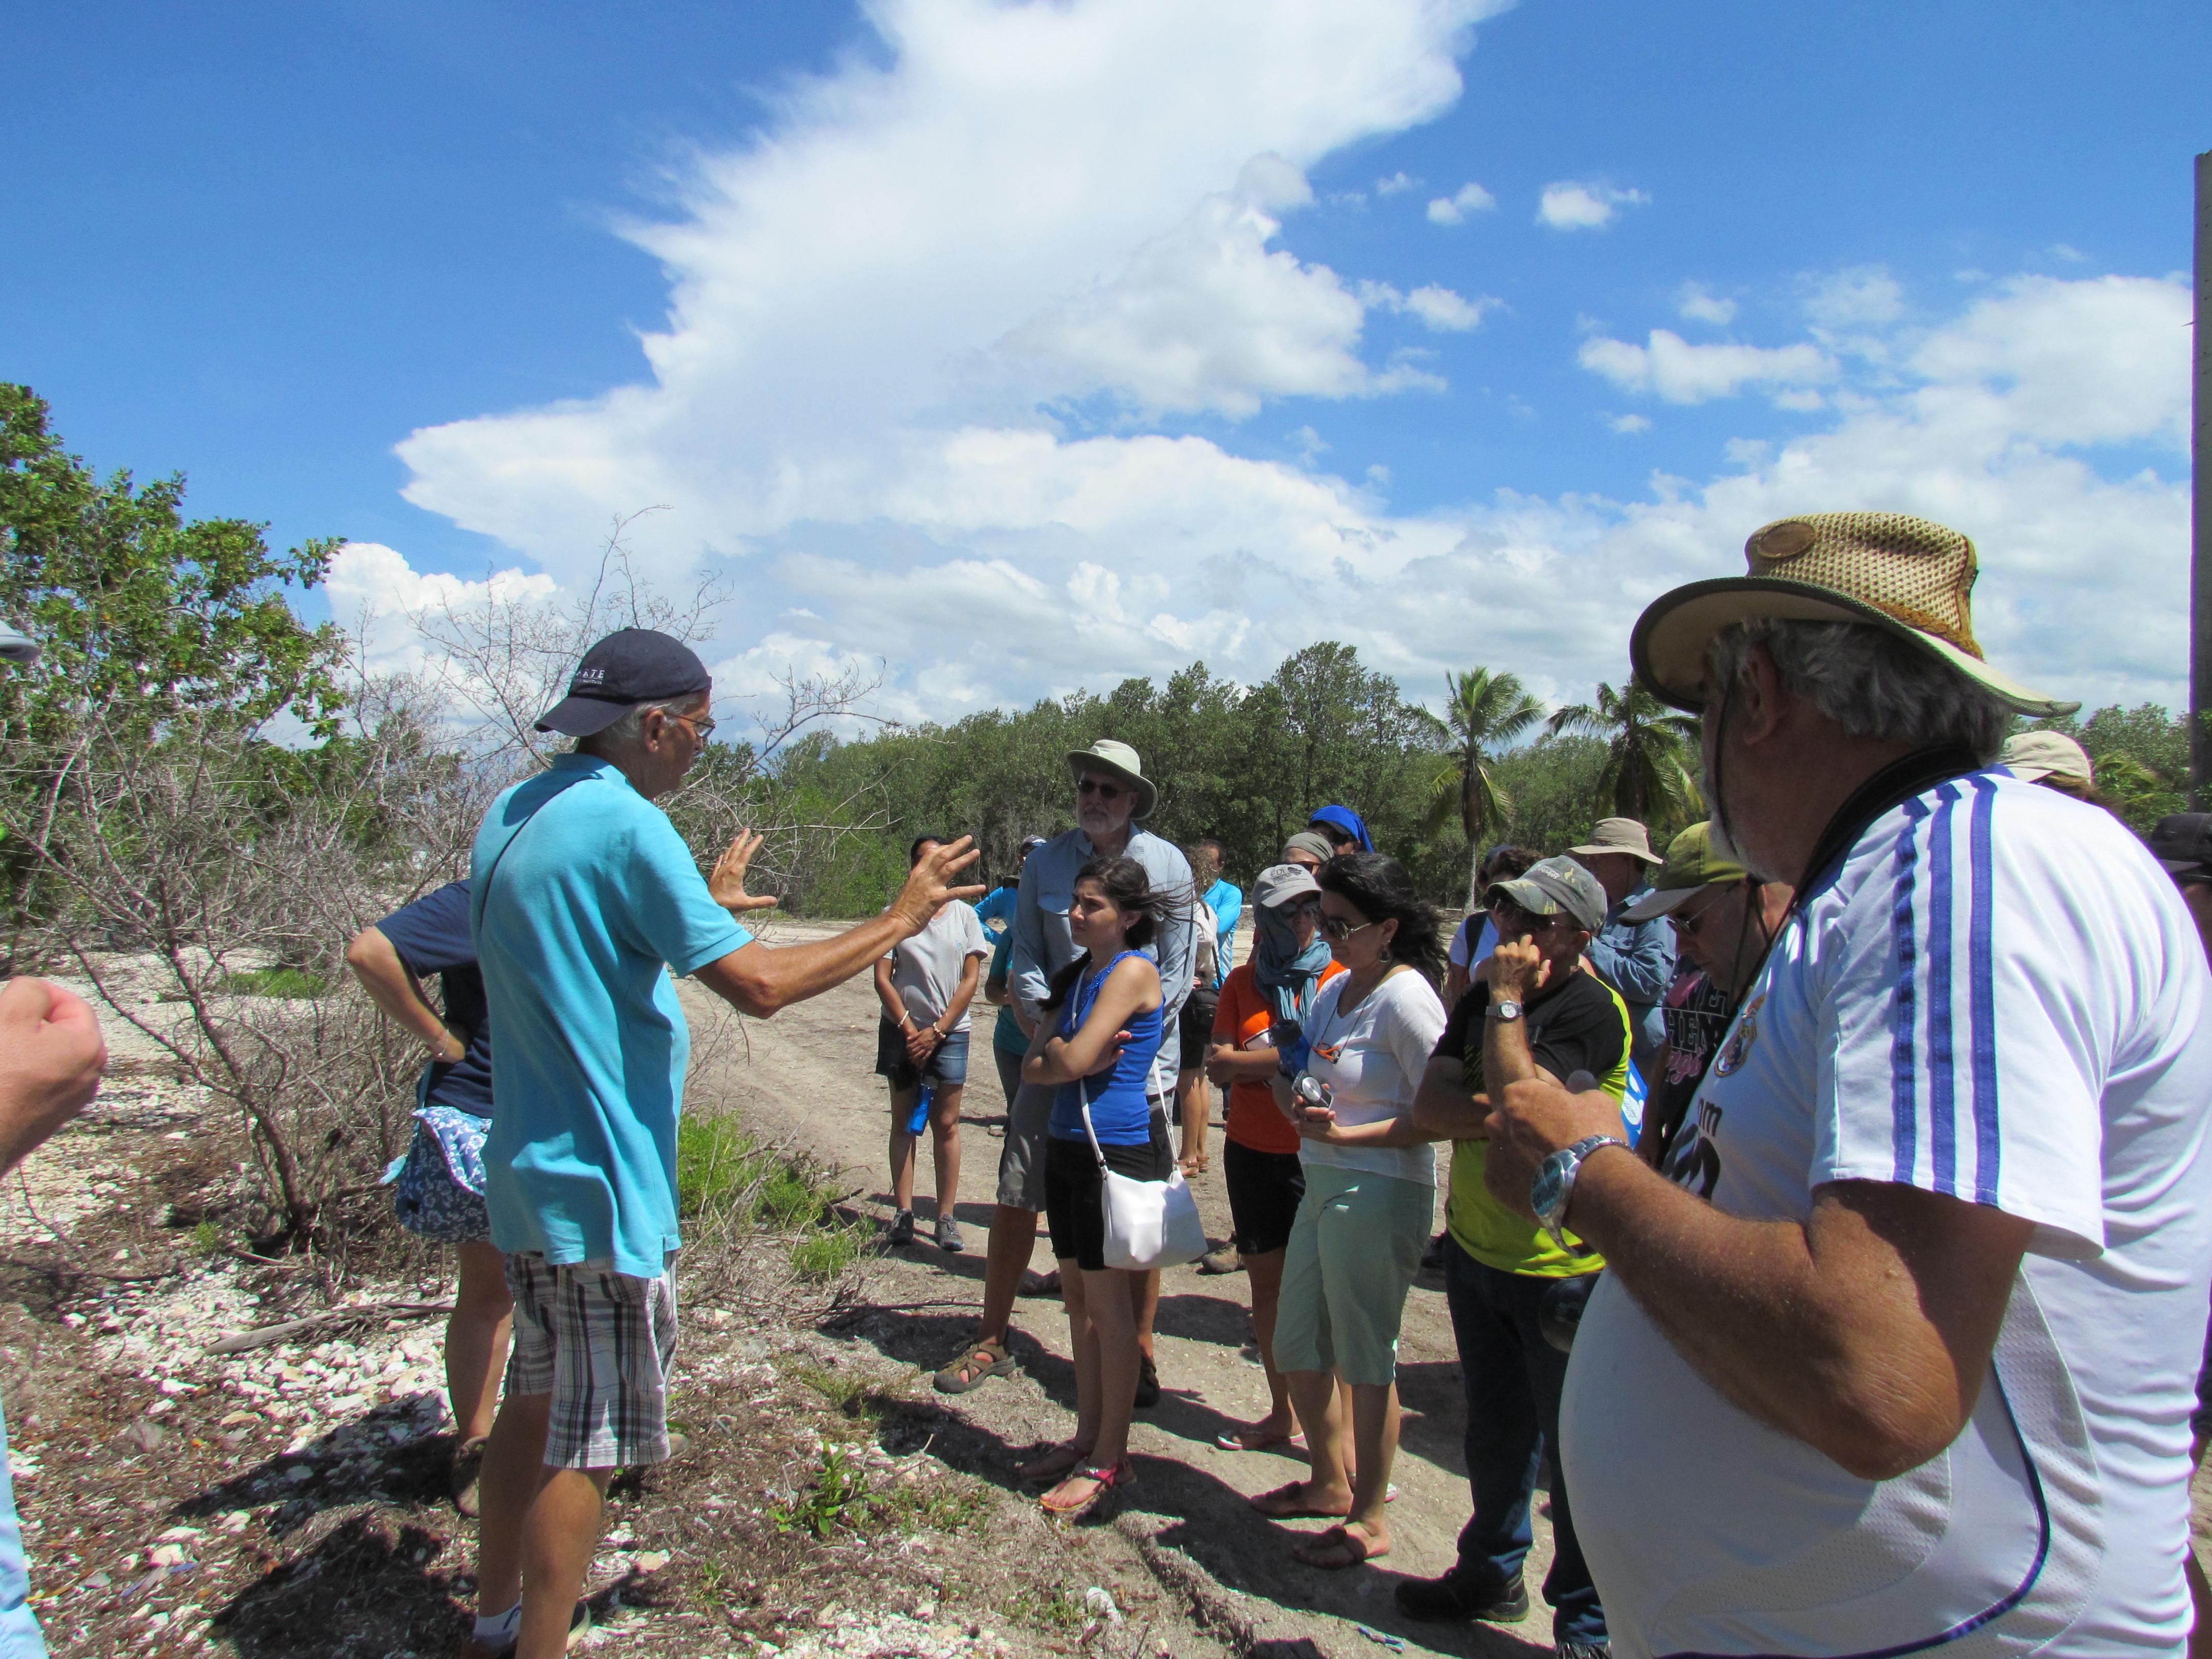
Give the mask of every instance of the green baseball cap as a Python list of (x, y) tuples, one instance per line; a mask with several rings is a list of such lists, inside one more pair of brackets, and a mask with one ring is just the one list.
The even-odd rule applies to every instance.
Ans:
[(1484, 896), (1486, 905), (1501, 893), (1533, 916), (1566, 914), (1584, 931), (1595, 933), (1604, 926), (1607, 906), (1604, 890), (1595, 876), (1570, 856), (1558, 855), (1538, 862), (1522, 876), (1492, 884)]
[(1654, 890), (1622, 913), (1622, 920), (1639, 922), (1668, 914), (1705, 886), (1737, 882), (1748, 875), (1745, 866), (1717, 855), (1711, 848), (1710, 823), (1698, 823), (1680, 832), (1669, 844), (1667, 857), (1654, 882)]

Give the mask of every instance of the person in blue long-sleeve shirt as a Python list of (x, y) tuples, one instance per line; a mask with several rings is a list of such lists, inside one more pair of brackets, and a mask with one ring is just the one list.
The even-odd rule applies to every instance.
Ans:
[(1632, 1028), (1632, 1060), (1648, 1079), (1654, 1057), (1665, 1041), (1664, 999), (1675, 971), (1677, 950), (1672, 926), (1662, 916), (1636, 923), (1624, 920), (1623, 912), (1649, 890), (1650, 874), (1664, 861), (1651, 852), (1646, 827), (1632, 819), (1612, 817), (1597, 822), (1588, 843), (1571, 848), (1569, 853), (1592, 872), (1604, 888), (1609, 905), (1605, 926), (1584, 950), (1589, 964), (1620, 994), (1628, 1009)]
[[(1200, 896), (1214, 914), (1218, 924), (1216, 987), (1224, 983), (1234, 962), (1234, 941), (1244, 901), (1243, 891), (1224, 877), (1220, 874)], [(1224, 849), (1219, 841), (1208, 837), (1195, 843), (1210, 855), (1217, 872), (1224, 868)]]

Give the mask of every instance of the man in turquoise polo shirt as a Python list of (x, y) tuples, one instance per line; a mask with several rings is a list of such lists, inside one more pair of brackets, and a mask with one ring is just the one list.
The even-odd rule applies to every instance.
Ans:
[(771, 951), (754, 939), (731, 914), (774, 903), (744, 893), (744, 870), (759, 838), (742, 835), (704, 880), (683, 840), (653, 800), (674, 788), (707, 743), (710, 679), (696, 653), (667, 635), (628, 628), (586, 652), (565, 698), (538, 726), (578, 738), (577, 748), (496, 800), (475, 842), (471, 872), (472, 922), (491, 1019), (501, 1035), (487, 1150), (487, 1205), (517, 1306), (506, 1398), (484, 1452), (477, 1622), (463, 1659), (553, 1659), (570, 1642), (573, 1610), (599, 1537), (602, 1496), (614, 1468), (656, 1462), (668, 1455), (665, 1394), (676, 1333), (672, 1261), (681, 1243), (676, 1199), (676, 1135), (688, 1057), (688, 1032), (670, 975), (692, 975), (744, 1012), (763, 1018), (866, 971), (894, 945), (921, 932), (942, 904), (980, 893), (947, 880), (975, 858), (966, 837), (925, 854), (885, 913), (829, 941)]

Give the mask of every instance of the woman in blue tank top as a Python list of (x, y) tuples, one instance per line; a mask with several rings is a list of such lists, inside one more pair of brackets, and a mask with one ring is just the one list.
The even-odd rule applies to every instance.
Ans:
[(1146, 1085), (1161, 1042), (1164, 1000), (1158, 969), (1141, 951), (1171, 908), (1170, 895), (1152, 891), (1144, 866), (1127, 858), (1094, 859), (1076, 877), (1069, 913), (1070, 933), (1086, 952), (1055, 975), (1022, 1069), (1025, 1083), (1058, 1085), (1046, 1148), (1045, 1210), (1060, 1274), (1078, 1380), (1078, 1425), (1074, 1437), (1024, 1466), (1025, 1476), (1055, 1483), (1042, 1501), (1048, 1513), (1064, 1517), (1079, 1516), (1134, 1479), (1126, 1447), (1140, 1363), (1131, 1292), (1135, 1273), (1105, 1267), (1103, 1161), (1117, 1174), (1147, 1181), (1167, 1180), (1174, 1163), (1164, 1124), (1152, 1116)]

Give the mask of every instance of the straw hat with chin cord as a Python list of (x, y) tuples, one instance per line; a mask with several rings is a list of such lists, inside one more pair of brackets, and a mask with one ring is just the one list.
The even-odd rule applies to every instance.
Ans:
[(1810, 514), (1777, 520), (1755, 532), (1747, 541), (1747, 574), (1690, 583), (1662, 595), (1644, 610), (1632, 635), (1631, 654), (1635, 677), (1663, 701), (1690, 712), (1703, 709), (1706, 647), (1727, 626), (1757, 617), (1873, 624), (1907, 641), (2026, 715), (2046, 718), (2080, 708), (2021, 685), (1987, 664), (1972, 630), (1970, 593), (1978, 570), (1973, 543), (1964, 534), (1924, 519), (1887, 511)]

